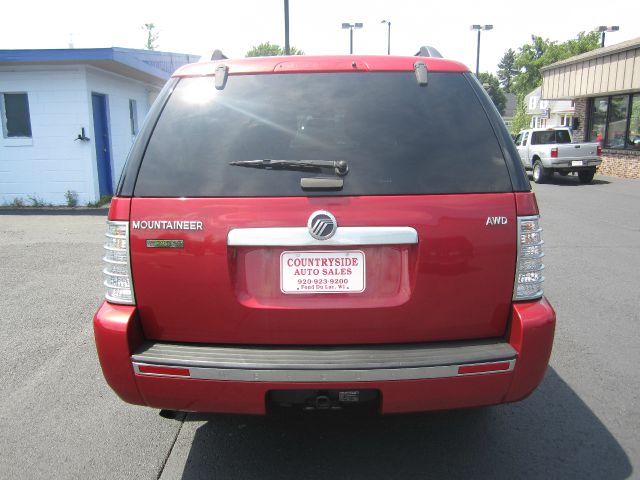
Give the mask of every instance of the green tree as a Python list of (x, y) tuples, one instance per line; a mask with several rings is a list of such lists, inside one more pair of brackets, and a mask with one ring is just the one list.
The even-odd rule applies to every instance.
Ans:
[(516, 54), (513, 49), (509, 48), (505, 53), (499, 63), (498, 66), (497, 76), (504, 92), (511, 93), (513, 77), (519, 72), (515, 67), (515, 58)]
[(529, 127), (531, 123), (531, 118), (532, 116), (526, 113), (526, 107), (524, 101), (524, 96), (517, 95), (516, 106), (516, 110), (515, 114), (511, 123), (510, 129), (512, 134), (516, 134), (520, 132), (520, 131)]
[[(280, 56), (285, 55), (283, 48), (276, 44), (272, 44), (269, 42), (263, 42), (257, 46), (253, 46), (245, 55), (245, 57), (273, 56)], [(292, 46), (290, 49), (290, 55), (304, 55), (304, 52)]]
[(596, 49), (600, 46), (600, 37), (598, 32), (580, 32), (575, 38), (561, 43), (533, 35), (532, 42), (519, 48), (515, 57), (514, 68), (517, 72), (512, 79), (511, 91), (517, 94), (517, 103), (516, 114), (511, 125), (512, 133), (516, 133), (530, 125), (531, 116), (526, 113), (526, 107), (524, 103), (524, 97), (542, 84), (542, 68), (553, 63), (564, 60), (570, 57)]
[(156, 43), (160, 35), (155, 31), (156, 26), (152, 23), (147, 23), (141, 28), (147, 32), (147, 39), (144, 47), (148, 50), (155, 50), (157, 47)]
[(586, 33), (581, 31), (575, 39), (569, 40), (560, 44), (538, 36), (532, 35), (532, 43), (523, 45), (516, 54), (514, 66), (518, 71), (513, 80), (512, 88), (515, 93), (525, 95), (542, 84), (542, 76), (541, 69), (546, 66), (573, 56), (590, 51), (599, 47), (599, 32)]
[(485, 89), (499, 112), (503, 116), (506, 104), (506, 98), (503, 91), (500, 87), (500, 83), (497, 77), (490, 73), (484, 72), (479, 74), (478, 79)]

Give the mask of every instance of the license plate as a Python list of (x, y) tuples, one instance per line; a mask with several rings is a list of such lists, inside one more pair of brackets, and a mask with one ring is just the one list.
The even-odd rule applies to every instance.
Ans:
[(362, 293), (365, 289), (365, 256), (363, 251), (286, 251), (281, 254), (280, 261), (280, 279), (281, 291), (286, 294), (327, 293)]
[(583, 166), (583, 161), (572, 161), (572, 166)]

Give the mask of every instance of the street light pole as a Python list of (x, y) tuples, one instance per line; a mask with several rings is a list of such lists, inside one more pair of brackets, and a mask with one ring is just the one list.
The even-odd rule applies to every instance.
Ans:
[(289, 2), (288, 0), (284, 0), (284, 4), (285, 26), (285, 45), (284, 49), (285, 51), (285, 55), (290, 55), (289, 32)]
[(476, 76), (478, 79), (479, 75), (479, 65), (480, 49), (481, 35), (481, 31), (482, 30), (478, 29), (477, 34), (477, 47), (476, 66)]
[(363, 27), (363, 23), (342, 23), (342, 29), (349, 29), (350, 31), (350, 54), (353, 54), (353, 29), (359, 29)]
[(390, 55), (390, 33), (391, 23), (390, 21), (382, 20), (381, 23), (386, 23), (388, 27), (388, 46), (387, 50), (388, 50), (387, 54)]
[(598, 26), (592, 31), (596, 32), (600, 32), (601, 34), (601, 47), (602, 49), (605, 45), (605, 33), (608, 32), (614, 32), (619, 30), (619, 26)]
[(471, 26), (471, 30), (477, 30), (477, 47), (476, 70), (476, 77), (479, 77), (479, 67), (480, 47), (481, 35), (481, 31), (484, 30), (488, 31), (493, 29), (493, 25), (475, 25), (475, 24)]
[(350, 28), (350, 54), (353, 54), (353, 28)]

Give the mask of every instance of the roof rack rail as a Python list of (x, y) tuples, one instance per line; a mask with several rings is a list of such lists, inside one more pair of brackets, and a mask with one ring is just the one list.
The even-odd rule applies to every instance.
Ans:
[(443, 57), (439, 51), (433, 47), (429, 46), (422, 46), (419, 50), (415, 55), (416, 56), (427, 57), (439, 58), (443, 58)]

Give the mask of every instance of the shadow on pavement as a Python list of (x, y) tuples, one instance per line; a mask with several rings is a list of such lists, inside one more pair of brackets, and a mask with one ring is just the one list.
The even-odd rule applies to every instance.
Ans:
[[(611, 183), (610, 181), (601, 178), (595, 177), (590, 183), (586, 184), (581, 183), (577, 175), (570, 174), (566, 176), (562, 176), (557, 174), (553, 174), (545, 183), (551, 185), (557, 185), (576, 186), (587, 187), (591, 185), (607, 185)], [(533, 181), (530, 173), (529, 178), (532, 183)]]
[(520, 403), (489, 408), (385, 417), (336, 414), (282, 417), (259, 417), (189, 414), (186, 421), (207, 421), (196, 432), (183, 473), (183, 479), (220, 478), (263, 479), (268, 478), (328, 479), (415, 478), (594, 478), (623, 479), (632, 475), (632, 467), (624, 451), (609, 431), (563, 380), (550, 368), (542, 385), (530, 398)]

